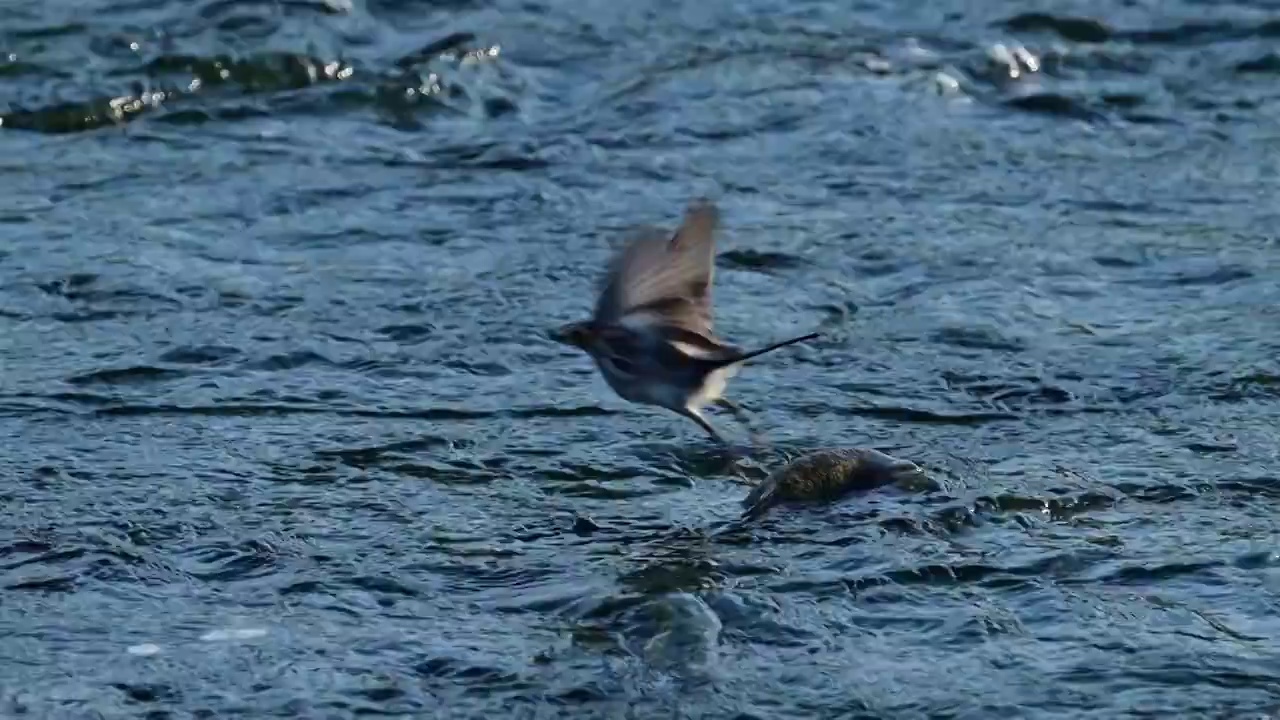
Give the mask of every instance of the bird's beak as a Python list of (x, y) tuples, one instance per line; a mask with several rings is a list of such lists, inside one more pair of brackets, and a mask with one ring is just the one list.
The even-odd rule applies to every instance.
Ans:
[(559, 343), (575, 347), (584, 348), (591, 331), (582, 322), (575, 322), (563, 325), (549, 332), (550, 338)]
[(573, 325), (565, 325), (552, 329), (548, 334), (550, 339), (558, 343), (569, 345), (577, 344), (573, 341), (575, 334)]

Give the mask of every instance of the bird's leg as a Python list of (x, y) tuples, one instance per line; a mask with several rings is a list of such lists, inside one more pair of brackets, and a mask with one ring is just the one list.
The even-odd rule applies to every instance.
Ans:
[(720, 397), (714, 401), (716, 405), (731, 412), (738, 421), (747, 428), (753, 443), (758, 446), (764, 444), (764, 438), (755, 427), (749, 416), (743, 408), (734, 401), (726, 397)]
[(691, 419), (697, 423), (715, 440), (724, 445), (728, 446), (729, 444), (711, 425), (696, 409), (690, 408), (683, 408), (679, 413)]
[[(696, 408), (685, 408), (681, 414), (695, 421), (717, 442), (724, 447), (727, 452), (727, 459), (730, 466), (737, 467), (740, 459), (740, 450), (731, 444), (713, 428)], [(739, 475), (735, 480), (746, 484), (754, 484)]]

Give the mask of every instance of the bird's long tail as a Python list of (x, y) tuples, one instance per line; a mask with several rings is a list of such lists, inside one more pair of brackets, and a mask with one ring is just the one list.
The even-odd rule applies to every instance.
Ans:
[(734, 355), (727, 358), (723, 358), (719, 364), (724, 365), (734, 365), (764, 354), (793, 344), (820, 337), (822, 333), (814, 332), (805, 335), (774, 343), (759, 349)]

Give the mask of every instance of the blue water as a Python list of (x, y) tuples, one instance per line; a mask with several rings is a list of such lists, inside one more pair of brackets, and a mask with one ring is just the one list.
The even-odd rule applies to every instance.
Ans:
[[(25, 1), (0, 7), (0, 638), (0, 716), (41, 718), (424, 717), (493, 718), (1264, 718), (1280, 713), (1276, 554), (1280, 401), (1280, 247), (1277, 243), (1280, 8), (1273, 3), (892, 2), (338, 2)], [(687, 200), (705, 193), (723, 208), (715, 293), (718, 332), (747, 347), (821, 327), (825, 338), (759, 358), (729, 385), (771, 443), (735, 470), (693, 422), (614, 397), (583, 355), (548, 341), (546, 330), (589, 313), (597, 275), (627, 226), (676, 223)], [(939, 490), (870, 492), (830, 504), (783, 508), (725, 531), (751, 481), (800, 453), (828, 446), (876, 448), (924, 466)]]

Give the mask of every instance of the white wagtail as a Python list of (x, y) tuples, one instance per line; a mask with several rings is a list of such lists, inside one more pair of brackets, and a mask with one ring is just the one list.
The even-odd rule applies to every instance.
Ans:
[(695, 421), (715, 440), (728, 444), (700, 412), (710, 402), (729, 411), (751, 431), (745, 412), (734, 402), (722, 396), (727, 382), (746, 360), (782, 347), (821, 336), (813, 332), (748, 352), (713, 337), (711, 291), (715, 256), (715, 236), (720, 216), (715, 204), (701, 198), (688, 206), (683, 222), (674, 234), (654, 228), (641, 229), (613, 258), (600, 284), (599, 295), (592, 318), (563, 325), (551, 334), (556, 341), (580, 348), (592, 357), (611, 389), (628, 401), (666, 408)]

